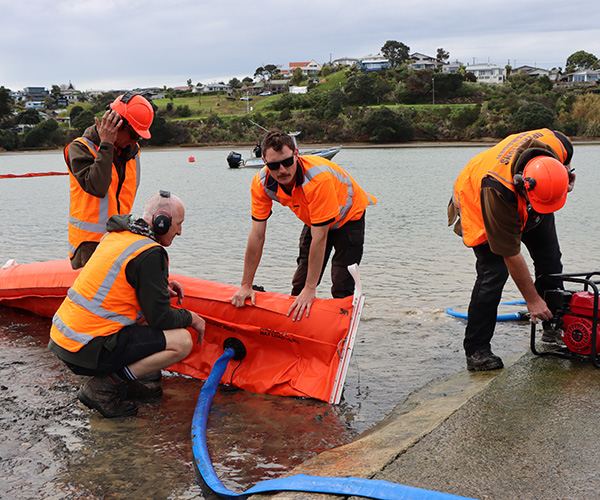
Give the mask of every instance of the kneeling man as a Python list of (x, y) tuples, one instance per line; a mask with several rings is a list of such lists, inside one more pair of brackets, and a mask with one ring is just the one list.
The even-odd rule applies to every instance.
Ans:
[(184, 206), (180, 199), (165, 191), (161, 191), (146, 202), (143, 218), (138, 219), (132, 215), (114, 215), (106, 222), (108, 231), (74, 283), (53, 319), (50, 335), (49, 347), (74, 373), (93, 377), (82, 385), (77, 395), (80, 401), (109, 418), (137, 414), (137, 407), (131, 399), (146, 399), (163, 394), (159, 384), (143, 384), (139, 379), (158, 378), (161, 370), (185, 358), (190, 352), (194, 342), (188, 327), (198, 331), (198, 342), (203, 341), (205, 321), (194, 312), (171, 307), (171, 297), (178, 296), (178, 304), (183, 300), (183, 289), (179, 283), (168, 281), (168, 256), (165, 249), (181, 231), (184, 215)]

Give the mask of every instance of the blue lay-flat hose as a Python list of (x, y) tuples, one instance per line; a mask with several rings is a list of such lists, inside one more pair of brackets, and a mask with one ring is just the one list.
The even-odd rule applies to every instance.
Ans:
[[(505, 321), (524, 321), (529, 320), (530, 316), (528, 311), (524, 310), (511, 313), (499, 314), (497, 316), (496, 321), (500, 322)], [(446, 308), (446, 313), (451, 316), (461, 319), (468, 319), (468, 314), (462, 312), (454, 311), (453, 307)], [(517, 305), (526, 304), (525, 300), (517, 300), (515, 301), (504, 302), (499, 305)]]
[(248, 496), (254, 494), (281, 491), (295, 491), (359, 496), (379, 500), (458, 500), (467, 498), (444, 493), (397, 484), (382, 480), (372, 480), (355, 477), (346, 477), (342, 478), (313, 476), (299, 474), (289, 477), (266, 480), (259, 483), (242, 493), (237, 493), (227, 489), (218, 478), (211, 462), (207, 447), (206, 436), (207, 422), (211, 404), (219, 383), (227, 367), (228, 363), (236, 354), (233, 348), (226, 348), (224, 353), (215, 363), (200, 393), (195, 410), (192, 423), (192, 448), (197, 468), (208, 487), (217, 494), (225, 498), (232, 499)]

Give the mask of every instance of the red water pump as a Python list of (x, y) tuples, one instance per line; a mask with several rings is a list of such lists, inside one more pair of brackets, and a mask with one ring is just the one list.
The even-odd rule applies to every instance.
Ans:
[[(554, 312), (555, 316), (556, 326), (562, 330), (562, 339), (565, 345), (570, 351), (578, 354), (589, 355), (592, 351), (592, 338), (594, 330), (594, 294), (588, 291), (575, 292), (577, 293), (563, 292), (571, 296), (566, 307)], [(595, 354), (600, 353), (600, 341), (596, 340)], [(596, 318), (598, 315), (598, 310), (596, 307)]]
[(597, 283), (590, 278), (599, 273), (585, 273), (583, 274), (571, 274), (551, 275), (552, 278), (558, 278), (564, 282), (582, 283), (584, 289), (580, 291), (569, 291), (560, 289), (549, 290), (545, 293), (544, 298), (549, 308), (553, 313), (552, 326), (562, 332), (562, 339), (564, 347), (537, 352), (535, 348), (535, 325), (532, 325), (532, 351), (536, 354), (553, 354), (569, 358), (583, 358), (587, 357), (592, 360), (595, 366), (600, 368), (600, 364), (597, 360), (597, 356), (600, 352), (600, 338), (598, 332), (598, 319), (600, 312)]

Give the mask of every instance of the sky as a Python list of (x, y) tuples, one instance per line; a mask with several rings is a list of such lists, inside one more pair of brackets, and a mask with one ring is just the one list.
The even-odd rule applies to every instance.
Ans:
[(300, 1), (196, 0), (0, 0), (0, 86), (13, 90), (36, 86), (72, 85), (79, 91), (185, 86), (190, 78), (193, 83), (212, 83), (254, 75), (256, 68), (270, 64), (288, 68), (290, 62), (315, 61), (321, 64), (345, 57), (358, 58), (378, 53), (387, 40), (401, 41), (413, 51), (435, 57), (439, 47), (450, 53), (450, 61), (458, 60), (466, 64), (529, 65), (547, 69), (565, 67), (567, 58), (576, 51), (583, 50), (600, 58), (600, 2), (596, 0), (547, 0), (543, 2), (527, 0), (304, 0)]

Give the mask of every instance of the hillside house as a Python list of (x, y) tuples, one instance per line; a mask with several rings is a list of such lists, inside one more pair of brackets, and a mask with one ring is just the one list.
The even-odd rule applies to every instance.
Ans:
[(487, 64), (483, 64), (481, 65), (470, 65), (465, 68), (467, 72), (471, 72), (476, 78), (477, 82), (484, 83), (490, 83), (499, 84), (504, 82), (506, 78), (505, 69), (495, 65)]
[(358, 64), (359, 60), (355, 58), (345, 57), (332, 61), (332, 65), (335, 66), (353, 66)]
[(409, 55), (409, 61), (411, 61), (409, 65), (410, 68), (416, 71), (423, 70), (435, 70), (438, 65), (436, 58), (431, 57), (421, 53), (416, 52)]
[(322, 65), (317, 63), (314, 59), (309, 62), (290, 62), (287, 72), (290, 78), (296, 68), (300, 68), (304, 76), (314, 76), (318, 74), (322, 69)]
[(359, 60), (358, 66), (361, 71), (375, 71), (386, 70), (390, 67), (388, 59), (380, 54), (370, 55), (364, 57)]
[(460, 67), (464, 67), (466, 65), (464, 63), (457, 60), (453, 62), (444, 64), (441, 69), (442, 73), (446, 73), (451, 74), (457, 73), (460, 68)]

